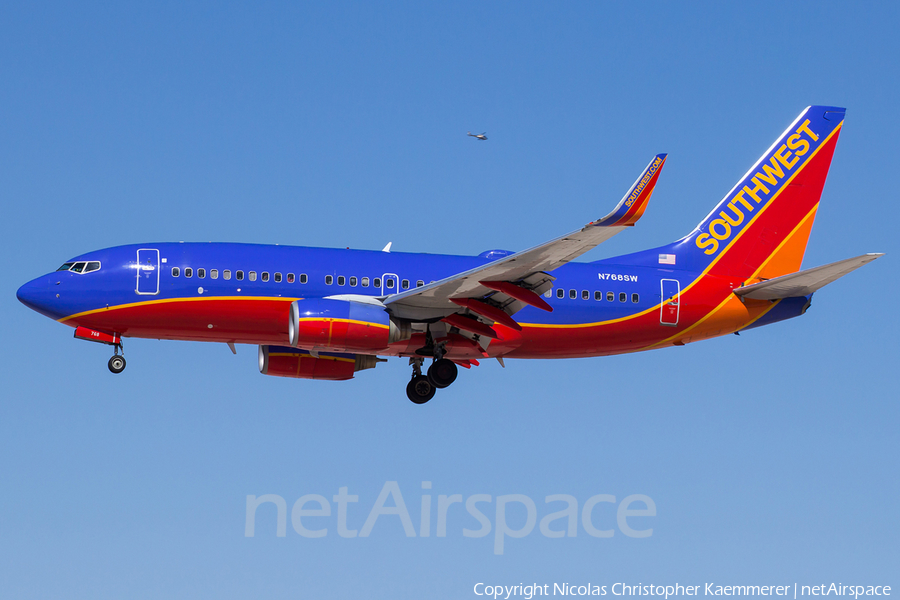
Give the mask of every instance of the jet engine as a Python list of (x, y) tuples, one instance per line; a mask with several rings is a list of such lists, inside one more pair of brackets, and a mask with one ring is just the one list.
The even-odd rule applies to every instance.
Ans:
[(296, 348), (276, 346), (260, 345), (259, 350), (259, 369), (262, 374), (284, 377), (338, 381), (352, 379), (357, 371), (374, 368), (379, 361), (384, 363), (385, 359), (379, 359), (373, 355), (368, 355), (333, 353), (318, 353), (314, 355), (308, 351)]
[(390, 343), (410, 338), (411, 334), (410, 322), (396, 320), (390, 316), (383, 305), (350, 300), (321, 298), (296, 300), (291, 304), (288, 333), (291, 346), (332, 351), (359, 351), (370, 352), (387, 348)]

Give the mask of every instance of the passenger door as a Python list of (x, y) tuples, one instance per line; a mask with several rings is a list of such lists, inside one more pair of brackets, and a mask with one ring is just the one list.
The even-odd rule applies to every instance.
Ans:
[(159, 249), (138, 249), (137, 254), (136, 277), (137, 277), (136, 288), (136, 293), (140, 295), (154, 295), (159, 293)]

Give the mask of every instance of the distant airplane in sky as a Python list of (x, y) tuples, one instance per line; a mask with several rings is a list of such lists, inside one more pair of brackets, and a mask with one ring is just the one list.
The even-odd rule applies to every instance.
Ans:
[(294, 378), (345, 380), (390, 356), (409, 358), (412, 373), (406, 395), (419, 405), (456, 379), (459, 366), (469, 369), (485, 358), (566, 358), (611, 355), (674, 346), (746, 330), (805, 314), (814, 291), (882, 255), (868, 254), (801, 271), (801, 264), (845, 112), (842, 108), (811, 106), (799, 116), (691, 233), (675, 242), (636, 253), (581, 264), (570, 261), (636, 223), (646, 208), (667, 156), (657, 154), (611, 213), (571, 233), (523, 251), (488, 250), (475, 257), (391, 252), (338, 249), (221, 243), (147, 243), (93, 251), (68, 260), (59, 269), (23, 285), (16, 295), (27, 307), (74, 328), (74, 337), (114, 346), (108, 369), (117, 374), (126, 367), (121, 345), (124, 337), (203, 341), (257, 345), (261, 373)]
[(486, 131), (480, 134), (472, 134), (471, 132), (467, 132), (468, 137), (469, 136), (474, 137), (480, 140), (485, 141), (488, 139), (486, 135)]

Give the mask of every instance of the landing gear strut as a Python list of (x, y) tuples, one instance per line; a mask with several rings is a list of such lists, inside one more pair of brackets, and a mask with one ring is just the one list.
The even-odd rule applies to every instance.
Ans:
[[(434, 397), (436, 390), (446, 388), (456, 380), (458, 373), (457, 365), (451, 360), (444, 358), (446, 352), (443, 343), (433, 343), (429, 330), (427, 338), (430, 344), (416, 352), (418, 356), (410, 357), (410, 364), (413, 368), (412, 378), (407, 387), (407, 397), (416, 404), (424, 404)], [(423, 355), (427, 351), (433, 354), (434, 359), (426, 374), (422, 373)]]
[(423, 360), (421, 357), (414, 357), (409, 360), (413, 368), (413, 376), (406, 389), (408, 398), (415, 404), (424, 404), (433, 398), (437, 389), (427, 376), (422, 374), (421, 368)]
[(122, 344), (114, 344), (114, 355), (108, 360), (108, 367), (111, 372), (115, 374), (121, 373), (126, 368), (126, 361), (123, 355), (118, 354), (122, 348)]

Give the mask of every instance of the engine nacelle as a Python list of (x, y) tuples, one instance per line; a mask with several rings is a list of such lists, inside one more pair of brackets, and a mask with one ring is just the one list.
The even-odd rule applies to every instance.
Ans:
[(289, 320), (289, 337), (291, 346), (315, 349), (319, 348), (340, 351), (360, 351), (371, 352), (387, 348), (390, 343), (411, 337), (410, 323), (392, 319), (383, 305), (339, 299), (313, 299), (295, 300), (291, 305)]
[(319, 353), (315, 357), (308, 351), (296, 348), (276, 346), (260, 345), (259, 350), (259, 369), (262, 374), (285, 377), (336, 381), (352, 379), (356, 372), (375, 367), (379, 359), (373, 355), (361, 355), (334, 353)]

